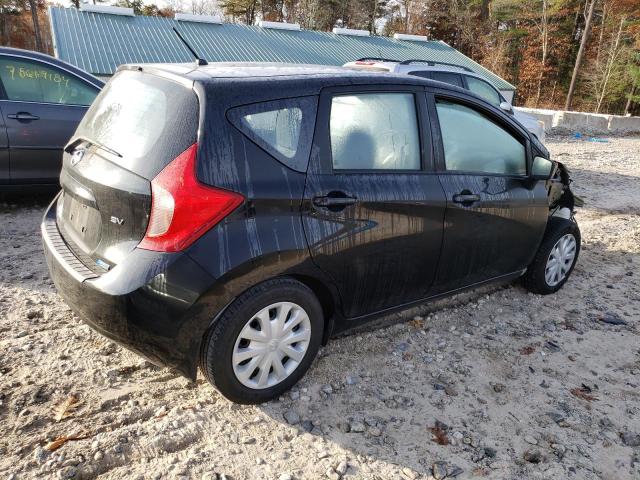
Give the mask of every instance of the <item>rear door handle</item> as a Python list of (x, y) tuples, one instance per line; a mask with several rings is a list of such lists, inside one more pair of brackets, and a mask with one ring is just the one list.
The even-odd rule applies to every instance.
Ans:
[(28, 121), (37, 120), (41, 117), (34, 115), (33, 115), (27, 112), (19, 112), (15, 114), (8, 114), (7, 116), (8, 118), (17, 120), (22, 121)]
[(343, 194), (345, 196), (321, 196), (313, 198), (313, 204), (318, 207), (322, 207), (327, 208), (334, 207), (338, 208), (341, 207), (345, 207), (357, 203), (357, 198)]
[(453, 196), (453, 200), (455, 203), (468, 204), (469, 204), (480, 201), (480, 196), (476, 194), (466, 193), (460, 193), (462, 194), (457, 194)]

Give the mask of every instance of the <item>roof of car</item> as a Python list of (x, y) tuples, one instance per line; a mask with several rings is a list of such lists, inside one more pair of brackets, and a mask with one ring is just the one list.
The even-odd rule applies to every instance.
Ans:
[(272, 81), (277, 78), (281, 80), (303, 78), (310, 83), (315, 77), (325, 84), (332, 79), (342, 80), (346, 83), (352, 83), (365, 84), (370, 83), (424, 85), (430, 84), (440, 88), (454, 89), (468, 94), (468, 91), (449, 85), (418, 77), (398, 74), (356, 70), (340, 67), (304, 64), (271, 63), (255, 62), (239, 62), (235, 63), (219, 62), (200, 66), (195, 63), (165, 64), (154, 64), (122, 65), (118, 70), (138, 70), (153, 74), (207, 83), (231, 80)]
[(195, 84), (207, 85), (207, 89), (223, 88), (226, 94), (216, 102), (233, 102), (233, 91), (242, 92), (243, 101), (249, 102), (291, 97), (318, 94), (322, 88), (353, 85), (403, 85), (430, 86), (443, 90), (452, 90), (468, 96), (475, 96), (470, 91), (448, 84), (410, 75), (353, 70), (348, 68), (319, 65), (250, 62), (244, 63), (210, 63), (201, 67), (194, 62), (177, 64), (153, 64), (123, 65), (119, 67), (118, 72), (125, 70), (142, 72), (170, 79), (188, 86)]
[(51, 64), (64, 69), (78, 76), (100, 88), (104, 87), (104, 82), (91, 74), (68, 63), (46, 54), (38, 52), (8, 47), (0, 47), (0, 56), (3, 55), (15, 56), (34, 60)]

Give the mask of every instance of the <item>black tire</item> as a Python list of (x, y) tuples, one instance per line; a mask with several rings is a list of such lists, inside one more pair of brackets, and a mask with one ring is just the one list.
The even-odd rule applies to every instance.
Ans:
[[(207, 380), (225, 397), (234, 402), (244, 404), (258, 404), (276, 398), (296, 384), (309, 368), (321, 345), (324, 325), (323, 310), (316, 296), (307, 286), (293, 279), (287, 278), (279, 278), (256, 285), (239, 296), (209, 329), (204, 337), (200, 357), (200, 367)], [(233, 370), (232, 357), (236, 341), (246, 323), (262, 309), (278, 302), (292, 302), (303, 308), (309, 317), (311, 328), (311, 335), (306, 352), (296, 369), (286, 378), (274, 386), (262, 389), (249, 388), (239, 381)]]
[[(531, 292), (544, 295), (554, 293), (560, 289), (566, 282), (570, 276), (578, 259), (581, 245), (581, 237), (579, 228), (576, 221), (557, 217), (550, 217), (544, 237), (532, 262), (529, 266), (523, 278), (523, 284), (525, 288)], [(548, 260), (552, 250), (558, 240), (568, 234), (573, 235), (576, 242), (576, 250), (574, 259), (565, 276), (560, 282), (555, 285), (549, 285), (545, 277), (545, 272)]]

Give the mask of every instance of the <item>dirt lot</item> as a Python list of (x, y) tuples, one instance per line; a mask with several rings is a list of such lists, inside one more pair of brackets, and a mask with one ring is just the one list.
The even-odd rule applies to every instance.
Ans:
[[(431, 313), (412, 311), (396, 317), (410, 321), (331, 341), (297, 388), (278, 401), (256, 407), (237, 406), (220, 397), (202, 378), (194, 385), (144, 361), (99, 336), (78, 320), (57, 295), (48, 277), (41, 249), (38, 226), (46, 200), (6, 198), (0, 205), (0, 470), (1, 478), (224, 478), (243, 479), (434, 478), (640, 479), (640, 138), (625, 138), (603, 143), (551, 138), (549, 145), (554, 157), (570, 165), (575, 181), (574, 188), (588, 203), (577, 215), (583, 232), (583, 250), (572, 279), (557, 295), (544, 297), (528, 294), (518, 284), (473, 295), (471, 302), (459, 302)], [(60, 436), (81, 436), (50, 453), (45, 447)]]

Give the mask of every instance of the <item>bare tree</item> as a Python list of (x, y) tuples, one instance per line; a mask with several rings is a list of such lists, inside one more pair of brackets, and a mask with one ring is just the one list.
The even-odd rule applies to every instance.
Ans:
[(614, 40), (610, 46), (609, 53), (606, 64), (596, 107), (596, 113), (599, 113), (604, 99), (608, 84), (612, 74), (614, 66), (620, 51), (619, 48), (626, 16), (622, 15), (618, 30)]
[(38, 20), (38, 7), (37, 0), (28, 0), (30, 10), (33, 24), (35, 42), (36, 46), (36, 50), (43, 51), (42, 39), (41, 34), (40, 28)]
[(569, 90), (567, 94), (565, 105), (565, 110), (570, 110), (576, 85), (578, 75), (580, 71), (580, 67), (589, 37), (595, 6), (597, 0), (591, 0), (583, 33), (582, 38), (576, 59), (570, 84)]
[(542, 82), (545, 71), (548, 52), (548, 33), (549, 28), (548, 23), (548, 0), (542, 0), (542, 12), (540, 24), (537, 28), (540, 30), (541, 38), (542, 55), (535, 102), (535, 107), (537, 107), (540, 99), (542, 86)]
[(221, 14), (222, 10), (218, 6), (217, 1), (213, 0), (191, 0), (190, 9), (192, 14), (203, 15), (217, 15)]

